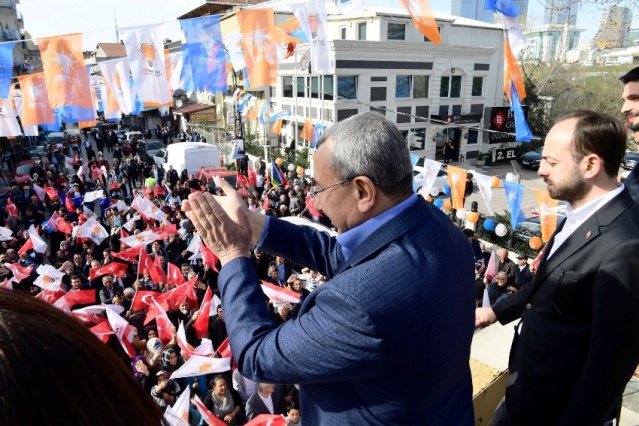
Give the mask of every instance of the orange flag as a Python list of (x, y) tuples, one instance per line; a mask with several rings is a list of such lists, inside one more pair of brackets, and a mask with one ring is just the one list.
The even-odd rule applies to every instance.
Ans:
[(41, 55), (50, 108), (55, 108), (67, 106), (76, 106), (92, 110), (94, 109), (90, 93), (89, 79), (82, 51), (82, 33), (78, 33), (60, 36), (43, 38), (38, 38), (38, 45)]
[(548, 191), (540, 189), (536, 189), (534, 190), (538, 208), (542, 234), (542, 242), (548, 242), (555, 230), (557, 225), (557, 214), (558, 200), (552, 199), (549, 194)]
[(448, 165), (447, 169), (448, 181), (451, 190), (452, 206), (453, 208), (458, 210), (463, 208), (463, 203), (465, 188), (466, 177), (467, 173), (465, 169), (458, 167)]
[(520, 100), (522, 101), (526, 98), (526, 94), (522, 72), (516, 59), (512, 52), (508, 38), (506, 36), (505, 41), (505, 50), (504, 85), (504, 90), (511, 102), (511, 79), (513, 82)]
[(309, 121), (308, 118), (305, 122), (304, 126), (300, 134), (300, 138), (304, 139), (310, 142), (312, 142), (314, 137), (314, 126), (310, 119)]
[(435, 44), (440, 44), (442, 40), (440, 35), (428, 0), (400, 0), (400, 2), (406, 11), (411, 15), (413, 22), (419, 31), (431, 41)]
[(22, 115), (21, 119), (24, 126), (48, 123), (55, 123), (55, 119), (53, 111), (49, 105), (45, 80), (44, 73), (39, 73), (22, 75), (17, 77), (20, 83), (23, 101), (22, 104)]
[(281, 135), (282, 131), (282, 124), (283, 120), (281, 119), (277, 119), (271, 128), (271, 132), (275, 133), (276, 134)]
[(263, 86), (275, 85), (277, 81), (277, 52), (279, 47), (275, 35), (274, 13), (272, 8), (265, 9), (245, 10), (237, 12), (236, 16), (240, 25), (242, 36), (242, 43), (244, 51), (247, 70), (250, 86), (255, 88)]

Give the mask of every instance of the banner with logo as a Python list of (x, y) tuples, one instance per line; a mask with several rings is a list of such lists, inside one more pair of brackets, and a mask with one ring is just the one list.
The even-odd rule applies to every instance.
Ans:
[(240, 25), (248, 80), (250, 87), (255, 88), (264, 86), (275, 85), (277, 81), (278, 44), (272, 34), (274, 30), (275, 25), (273, 9), (267, 9), (245, 10), (237, 12), (236, 16)]
[(131, 114), (133, 109), (131, 88), (129, 82), (129, 63), (127, 58), (119, 58), (101, 62), (98, 64), (100, 68), (107, 91), (107, 106), (106, 110), (110, 112), (114, 111), (118, 109), (124, 114)]
[(310, 42), (311, 58), (311, 68), (314, 73), (326, 72), (330, 70), (330, 65), (328, 43), (327, 18), (326, 7), (324, 2), (310, 2), (299, 4), (291, 4), (294, 14), (298, 20), (307, 40)]
[(49, 104), (44, 73), (37, 73), (22, 75), (17, 77), (20, 84), (22, 96), (21, 120), (24, 126), (27, 126), (48, 123), (52, 124), (55, 123), (55, 118), (54, 113)]
[(186, 47), (189, 51), (189, 59), (193, 76), (193, 82), (195, 91), (227, 92), (226, 77), (226, 61), (220, 26), (220, 15), (212, 15), (193, 19), (181, 20), (180, 23), (186, 39)]

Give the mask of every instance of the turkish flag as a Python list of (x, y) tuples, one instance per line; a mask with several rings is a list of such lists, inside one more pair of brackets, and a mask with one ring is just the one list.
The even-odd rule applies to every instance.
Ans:
[(173, 310), (178, 310), (180, 305), (187, 300), (189, 301), (189, 307), (194, 308), (197, 304), (197, 296), (195, 292), (194, 285), (198, 278), (196, 277), (187, 282), (163, 294), (165, 300), (169, 308)]
[(174, 285), (178, 286), (182, 284), (186, 281), (180, 269), (175, 265), (171, 263), (168, 263), (168, 270), (167, 285)]
[(248, 179), (250, 186), (251, 186), (255, 187), (257, 184), (256, 179), (256, 175), (254, 170), (249, 164), (248, 169)]
[(68, 211), (71, 212), (75, 212), (75, 205), (69, 194), (66, 195), (65, 205)]
[(163, 225), (159, 227), (152, 228), (151, 231), (158, 235), (159, 239), (164, 239), (168, 238), (169, 235), (178, 235), (178, 232), (176, 224), (170, 224), (168, 225)]
[(19, 282), (26, 278), (32, 273), (34, 268), (33, 266), (25, 267), (20, 266), (18, 263), (4, 263), (4, 266), (12, 272), (14, 281)]
[(142, 246), (133, 247), (119, 252), (112, 252), (112, 255), (117, 258), (124, 260), (128, 262), (132, 262), (136, 261), (140, 257), (140, 253), (143, 248)]
[(152, 265), (148, 270), (154, 283), (158, 284), (160, 283), (167, 284), (167, 276), (163, 269), (163, 268), (160, 262), (159, 255), (156, 255), (154, 261)]
[(35, 296), (36, 298), (44, 301), (50, 304), (54, 303), (60, 298), (66, 294), (63, 290), (43, 290)]
[(34, 248), (33, 243), (34, 242), (30, 239), (19, 249), (18, 254), (19, 255), (28, 253), (28, 249), (29, 250)]
[(249, 185), (249, 180), (244, 175), (238, 174), (237, 176), (236, 183), (237, 181), (236, 187), (242, 187), (240, 186), (247, 188), (251, 185)]
[(17, 217), (19, 214), (18, 215), (18, 210), (17, 208), (11, 199), (12, 198), (8, 198), (7, 201), (7, 208), (9, 215)]
[(201, 339), (208, 336), (208, 327), (210, 312), (212, 301), (212, 292), (210, 287), (207, 287), (207, 289), (201, 306), (199, 310), (199, 316), (193, 324), (193, 328), (195, 329), (197, 336)]
[(110, 335), (114, 334), (111, 326), (109, 322), (106, 320), (91, 328), (90, 327), (90, 331), (104, 343), (107, 343)]
[(265, 414), (260, 414), (252, 419), (251, 421), (245, 424), (245, 426), (286, 426), (289, 424), (286, 419), (283, 415)]
[(57, 192), (53, 187), (45, 186), (43, 188), (50, 199), (50, 200), (54, 200), (54, 199), (59, 197), (58, 193)]
[(54, 303), (53, 306), (66, 312), (70, 312), (73, 307), (77, 305), (87, 305), (95, 303), (96, 297), (96, 289), (90, 289), (88, 290), (73, 290), (69, 291), (63, 296)]
[(108, 264), (97, 268), (92, 268), (90, 271), (90, 279), (92, 280), (98, 277), (109, 274), (122, 278), (126, 275), (126, 272), (129, 266), (127, 264), (116, 262), (112, 262)]
[(233, 356), (231, 350), (228, 337), (220, 344), (216, 351), (222, 358), (232, 357)]
[[(160, 298), (161, 294), (157, 291), (145, 290), (138, 290), (135, 294), (132, 304), (131, 309), (136, 311), (141, 310), (147, 310), (152, 303), (153, 299), (161, 300)], [(166, 304), (166, 302), (163, 303)]]
[(154, 299), (147, 312), (147, 316), (145, 321), (145, 325), (154, 319), (155, 319), (157, 327), (158, 332), (158, 336), (164, 345), (168, 344), (172, 339), (172, 325), (166, 313), (165, 308), (160, 305), (157, 300)]
[(218, 270), (217, 264), (219, 260), (212, 251), (201, 242), (200, 241), (200, 246), (202, 254), (203, 262), (215, 271), (219, 273), (219, 268)]
[(154, 185), (154, 192), (155, 196), (164, 195), (166, 195), (166, 193), (164, 189), (156, 182)]

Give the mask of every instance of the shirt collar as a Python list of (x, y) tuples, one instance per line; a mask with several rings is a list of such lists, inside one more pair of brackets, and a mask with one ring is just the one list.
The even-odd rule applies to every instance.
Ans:
[(417, 201), (418, 197), (414, 192), (410, 197), (398, 204), (378, 215), (351, 229), (335, 237), (341, 246), (343, 257), (347, 260), (354, 250), (370, 235), (390, 220), (405, 210)]
[(573, 206), (569, 204), (566, 208), (566, 219), (567, 223), (574, 223), (582, 221), (589, 217), (592, 214), (617, 195), (623, 191), (625, 185), (621, 184), (618, 188), (605, 194), (600, 196), (584, 205), (574, 209)]

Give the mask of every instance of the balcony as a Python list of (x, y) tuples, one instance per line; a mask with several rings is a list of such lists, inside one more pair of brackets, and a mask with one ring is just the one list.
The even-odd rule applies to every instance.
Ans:
[(16, 3), (14, 0), (0, 0), (0, 7), (2, 7), (11, 8), (17, 16), (17, 12)]
[(21, 37), (19, 31), (14, 29), (4, 29), (0, 30), (0, 36), (2, 39), (2, 41), (17, 41), (21, 40)]

